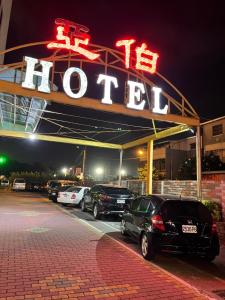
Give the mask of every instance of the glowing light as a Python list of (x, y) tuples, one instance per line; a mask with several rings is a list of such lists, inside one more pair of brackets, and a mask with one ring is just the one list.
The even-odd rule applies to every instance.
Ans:
[(139, 110), (143, 110), (146, 101), (145, 100), (141, 100), (141, 94), (144, 94), (145, 92), (144, 86), (143, 83), (136, 82), (132, 81), (128, 81), (129, 91), (129, 100), (127, 104), (127, 107), (133, 109)]
[[(146, 50), (147, 46), (145, 43), (142, 43), (141, 47), (136, 47), (136, 69), (142, 70), (153, 74), (156, 70), (156, 65), (158, 57), (159, 57), (157, 53), (154, 53), (147, 49)], [(147, 57), (149, 58), (141, 56), (144, 54), (145, 56), (149, 56)]]
[[(70, 67), (72, 68), (68, 68), (64, 75), (63, 80), (63, 86), (65, 93), (69, 96), (73, 98), (80, 98), (86, 93), (88, 84), (86, 75), (81, 69), (74, 67)], [(70, 82), (71, 76), (73, 73), (77, 73), (79, 75), (80, 85), (79, 91), (76, 93), (74, 93), (71, 89)]]
[(138, 150), (138, 154), (141, 155), (145, 154), (144, 153), (144, 151), (142, 150)]
[(116, 46), (118, 47), (123, 46), (125, 46), (125, 64), (126, 68), (129, 68), (130, 66), (130, 53), (131, 49), (130, 51), (131, 45), (136, 41), (133, 39), (129, 39), (131, 40), (120, 40), (116, 42)]
[(64, 175), (65, 177), (67, 174), (68, 169), (66, 167), (65, 166), (63, 169), (62, 167), (62, 172)]
[(154, 94), (154, 106), (152, 111), (155, 113), (163, 114), (167, 114), (168, 110), (168, 105), (164, 105), (166, 106), (162, 109), (160, 107), (160, 98), (161, 88), (155, 87), (153, 87), (152, 90)]
[(105, 82), (104, 87), (104, 96), (101, 101), (102, 103), (107, 104), (112, 104), (111, 95), (111, 83), (115, 85), (113, 86), (116, 88), (118, 88), (118, 82), (116, 77), (108, 76), (109, 75), (100, 74), (97, 80), (97, 84), (99, 84), (103, 81)]
[[(97, 59), (100, 55), (92, 52), (82, 47), (81, 46), (81, 45), (85, 45), (87, 46), (89, 42), (89, 37), (87, 37), (83, 39), (75, 37), (74, 38), (74, 45), (72, 40), (73, 39), (63, 33), (68, 33), (64, 26), (58, 26), (57, 29), (57, 33), (56, 37), (57, 41), (65, 41), (65, 43), (51, 42), (47, 45), (47, 48), (52, 49), (52, 48), (63, 49), (71, 50), (84, 56), (91, 60), (93, 60)], [(85, 36), (84, 33), (83, 36)]]
[(35, 140), (36, 139), (36, 135), (34, 134), (30, 134), (29, 137), (30, 140)]
[(98, 166), (95, 170), (96, 174), (98, 175), (102, 175), (104, 171), (103, 168), (99, 167)]
[(53, 177), (56, 177), (58, 175), (54, 174)]
[[(25, 79), (22, 83), (22, 87), (30, 89), (35, 89), (34, 79), (34, 75), (41, 78), (41, 83), (38, 87), (38, 91), (46, 93), (50, 93), (49, 81), (49, 77), (50, 69), (53, 65), (53, 63), (51, 62), (36, 59), (31, 57), (25, 56), (24, 60), (25, 60), (27, 65), (26, 68)], [(35, 66), (37, 63), (41, 64), (42, 68), (42, 72), (40, 71), (35, 71)]]
[(120, 172), (121, 175), (124, 176), (126, 175), (126, 170), (122, 169)]

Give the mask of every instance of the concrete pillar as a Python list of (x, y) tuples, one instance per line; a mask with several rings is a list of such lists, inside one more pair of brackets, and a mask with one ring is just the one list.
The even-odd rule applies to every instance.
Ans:
[(118, 185), (121, 186), (122, 174), (122, 165), (123, 153), (123, 149), (120, 150), (120, 154), (119, 169), (119, 174)]
[(197, 185), (197, 195), (198, 199), (201, 199), (202, 194), (201, 191), (201, 141), (200, 126), (197, 126), (196, 137), (196, 167)]
[(150, 140), (147, 145), (147, 175), (146, 190), (146, 194), (152, 194), (153, 188), (153, 140)]

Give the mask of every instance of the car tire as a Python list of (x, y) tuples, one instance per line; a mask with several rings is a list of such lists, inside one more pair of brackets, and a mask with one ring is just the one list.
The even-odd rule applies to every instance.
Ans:
[(84, 199), (83, 199), (80, 204), (81, 210), (81, 211), (85, 212), (86, 210), (85, 202)]
[(143, 233), (141, 237), (141, 252), (143, 257), (148, 260), (153, 260), (155, 256), (155, 253), (153, 245), (152, 240), (146, 233)]
[(120, 227), (121, 231), (121, 235), (123, 236), (127, 236), (128, 234), (126, 228), (126, 221), (123, 219), (122, 218)]
[(99, 209), (98, 208), (98, 204), (96, 203), (95, 202), (93, 210), (93, 214), (95, 219), (100, 219)]

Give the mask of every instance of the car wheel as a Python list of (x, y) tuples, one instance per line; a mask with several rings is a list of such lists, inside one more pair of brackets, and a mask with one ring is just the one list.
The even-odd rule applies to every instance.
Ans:
[(85, 212), (86, 211), (85, 202), (83, 199), (80, 204), (81, 206), (81, 211)]
[(95, 219), (100, 219), (100, 216), (98, 206), (97, 204), (94, 205), (93, 214)]
[(123, 219), (122, 218), (120, 227), (121, 231), (121, 235), (125, 236), (129, 235), (127, 233), (126, 225), (126, 221)]
[(141, 250), (142, 256), (146, 259), (151, 260), (153, 259), (155, 255), (152, 242), (150, 238), (148, 237), (146, 233), (143, 233), (141, 239)]

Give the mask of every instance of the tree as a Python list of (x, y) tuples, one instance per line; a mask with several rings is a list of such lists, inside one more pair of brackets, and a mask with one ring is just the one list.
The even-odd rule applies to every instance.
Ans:
[[(145, 164), (144, 167), (142, 167), (138, 168), (138, 178), (144, 180), (148, 179), (147, 178), (147, 164)], [(161, 177), (159, 171), (155, 168), (153, 168), (153, 180), (157, 180), (161, 179)]]
[[(214, 171), (225, 170), (225, 163), (223, 163), (220, 159), (220, 157), (211, 152), (209, 155), (205, 156), (202, 157), (202, 171)], [(196, 179), (196, 158), (194, 157), (195, 158), (190, 158), (185, 160), (183, 164), (181, 166), (178, 173), (178, 179), (187, 180)]]

